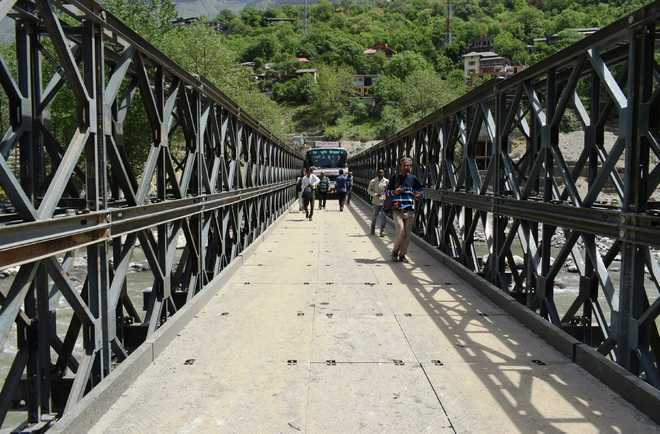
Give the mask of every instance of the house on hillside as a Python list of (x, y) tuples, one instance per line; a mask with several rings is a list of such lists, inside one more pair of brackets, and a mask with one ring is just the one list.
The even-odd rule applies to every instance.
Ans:
[(370, 97), (372, 88), (377, 82), (379, 78), (379, 75), (358, 74), (353, 76), (353, 85), (356, 96), (363, 97)]
[[(200, 17), (195, 16), (193, 17), (188, 17), (184, 18), (182, 17), (178, 17), (170, 22), (174, 27), (178, 27), (189, 26), (200, 22), (201, 21)], [(226, 24), (217, 20), (205, 21), (206, 25), (211, 28), (218, 32), (222, 32), (226, 31)]]
[(380, 52), (384, 53), (388, 57), (392, 56), (397, 53), (386, 43), (378, 43), (366, 49), (363, 52), (364, 55), (369, 56), (374, 55)]
[(468, 52), (486, 52), (493, 51), (493, 45), (492, 38), (488, 37), (481, 37), (470, 41), (468, 48)]
[(318, 78), (318, 69), (316, 68), (303, 68), (301, 69), (296, 70), (296, 74), (301, 76), (306, 75), (312, 75), (315, 82)]
[(477, 77), (490, 76), (506, 78), (524, 69), (524, 65), (512, 61), (492, 51), (479, 52), (473, 51), (463, 55), (464, 63), (464, 76), (467, 82)]
[[(534, 38), (533, 43), (533, 47), (537, 46), (541, 43), (545, 43), (551, 45), (555, 44), (559, 41), (560, 33), (555, 33), (553, 35), (541, 38)], [(585, 37), (589, 36), (597, 32), (601, 28), (595, 27), (591, 27), (587, 28), (573, 28), (563, 29), (570, 31), (578, 33)]]

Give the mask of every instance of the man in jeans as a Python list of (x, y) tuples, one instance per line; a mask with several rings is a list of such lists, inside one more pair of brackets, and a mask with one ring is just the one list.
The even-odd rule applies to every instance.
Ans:
[(391, 200), (394, 220), (396, 231), (396, 236), (392, 253), (392, 260), (395, 262), (407, 262), (406, 256), (414, 222), (415, 212), (415, 202), (422, 197), (423, 187), (416, 177), (417, 176), (411, 174), (412, 168), (412, 159), (408, 157), (402, 157), (399, 162), (399, 174), (391, 179), (387, 188), (387, 194)]
[(379, 168), (377, 172), (377, 176), (370, 181), (368, 188), (368, 192), (371, 198), (373, 206), (373, 214), (371, 226), (371, 235), (374, 235), (379, 215), (381, 217), (380, 234), (381, 238), (384, 234), (384, 230), (386, 222), (385, 214), (383, 205), (388, 184), (389, 184), (389, 180), (384, 177), (384, 168)]
[(341, 213), (344, 209), (344, 205), (348, 189), (348, 177), (344, 173), (343, 169), (339, 169), (339, 176), (335, 180), (336, 191), (338, 196), (339, 204)]
[(306, 214), (306, 218), (310, 221), (312, 221), (315, 201), (314, 196), (314, 191), (320, 180), (317, 176), (313, 174), (312, 168), (305, 168), (305, 175), (302, 179), (301, 184), (303, 204), (304, 209)]
[(326, 207), (327, 196), (329, 188), (329, 178), (322, 171), (320, 175), (320, 180), (318, 186), (318, 196), (319, 210), (327, 208)]

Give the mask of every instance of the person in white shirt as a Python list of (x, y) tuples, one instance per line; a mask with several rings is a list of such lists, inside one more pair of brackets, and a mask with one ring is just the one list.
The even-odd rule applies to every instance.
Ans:
[(298, 207), (300, 212), (304, 211), (303, 210), (303, 205), (302, 190), (301, 186), (303, 177), (305, 176), (305, 171), (304, 168), (301, 172), (300, 176), (297, 177), (296, 182), (296, 193), (298, 197)]
[(313, 174), (313, 168), (310, 167), (305, 169), (305, 175), (302, 179), (301, 184), (303, 204), (304, 209), (306, 214), (306, 218), (310, 221), (312, 220), (314, 209), (314, 191), (316, 187), (320, 181), (318, 177)]
[(373, 214), (371, 226), (371, 235), (374, 235), (379, 215), (381, 217), (380, 236), (384, 236), (384, 230), (386, 222), (384, 206), (383, 205), (389, 180), (384, 177), (384, 168), (379, 168), (377, 172), (377, 176), (370, 181), (368, 188), (368, 192), (371, 198), (373, 206)]

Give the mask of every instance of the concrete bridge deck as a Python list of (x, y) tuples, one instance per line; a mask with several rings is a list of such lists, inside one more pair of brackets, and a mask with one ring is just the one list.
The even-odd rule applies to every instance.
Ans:
[(657, 432), (658, 426), (597, 380), (540, 339), (414, 245), (409, 265), (386, 262), (391, 238), (367, 237), (362, 221), (367, 210), (358, 208), (339, 214), (333, 201), (326, 211), (317, 211), (313, 222), (305, 221), (300, 213), (292, 212), (278, 224), (256, 253), (100, 420), (91, 432), (143, 433), (147, 432), (318, 433), (376, 432), (380, 433), (523, 432)]

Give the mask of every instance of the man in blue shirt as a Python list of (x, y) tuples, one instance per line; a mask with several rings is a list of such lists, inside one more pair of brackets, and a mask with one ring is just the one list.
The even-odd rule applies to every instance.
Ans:
[(348, 182), (349, 184), (348, 178), (344, 173), (343, 169), (339, 169), (339, 176), (335, 179), (335, 183), (336, 191), (338, 196), (340, 211), (343, 212), (345, 199), (347, 194), (348, 188)]
[(411, 174), (412, 168), (412, 159), (408, 157), (402, 157), (399, 162), (399, 174), (391, 179), (387, 188), (387, 194), (392, 204), (393, 218), (395, 224), (396, 232), (392, 255), (392, 260), (396, 262), (405, 262), (415, 216), (415, 202), (422, 198), (423, 187), (414, 174)]

